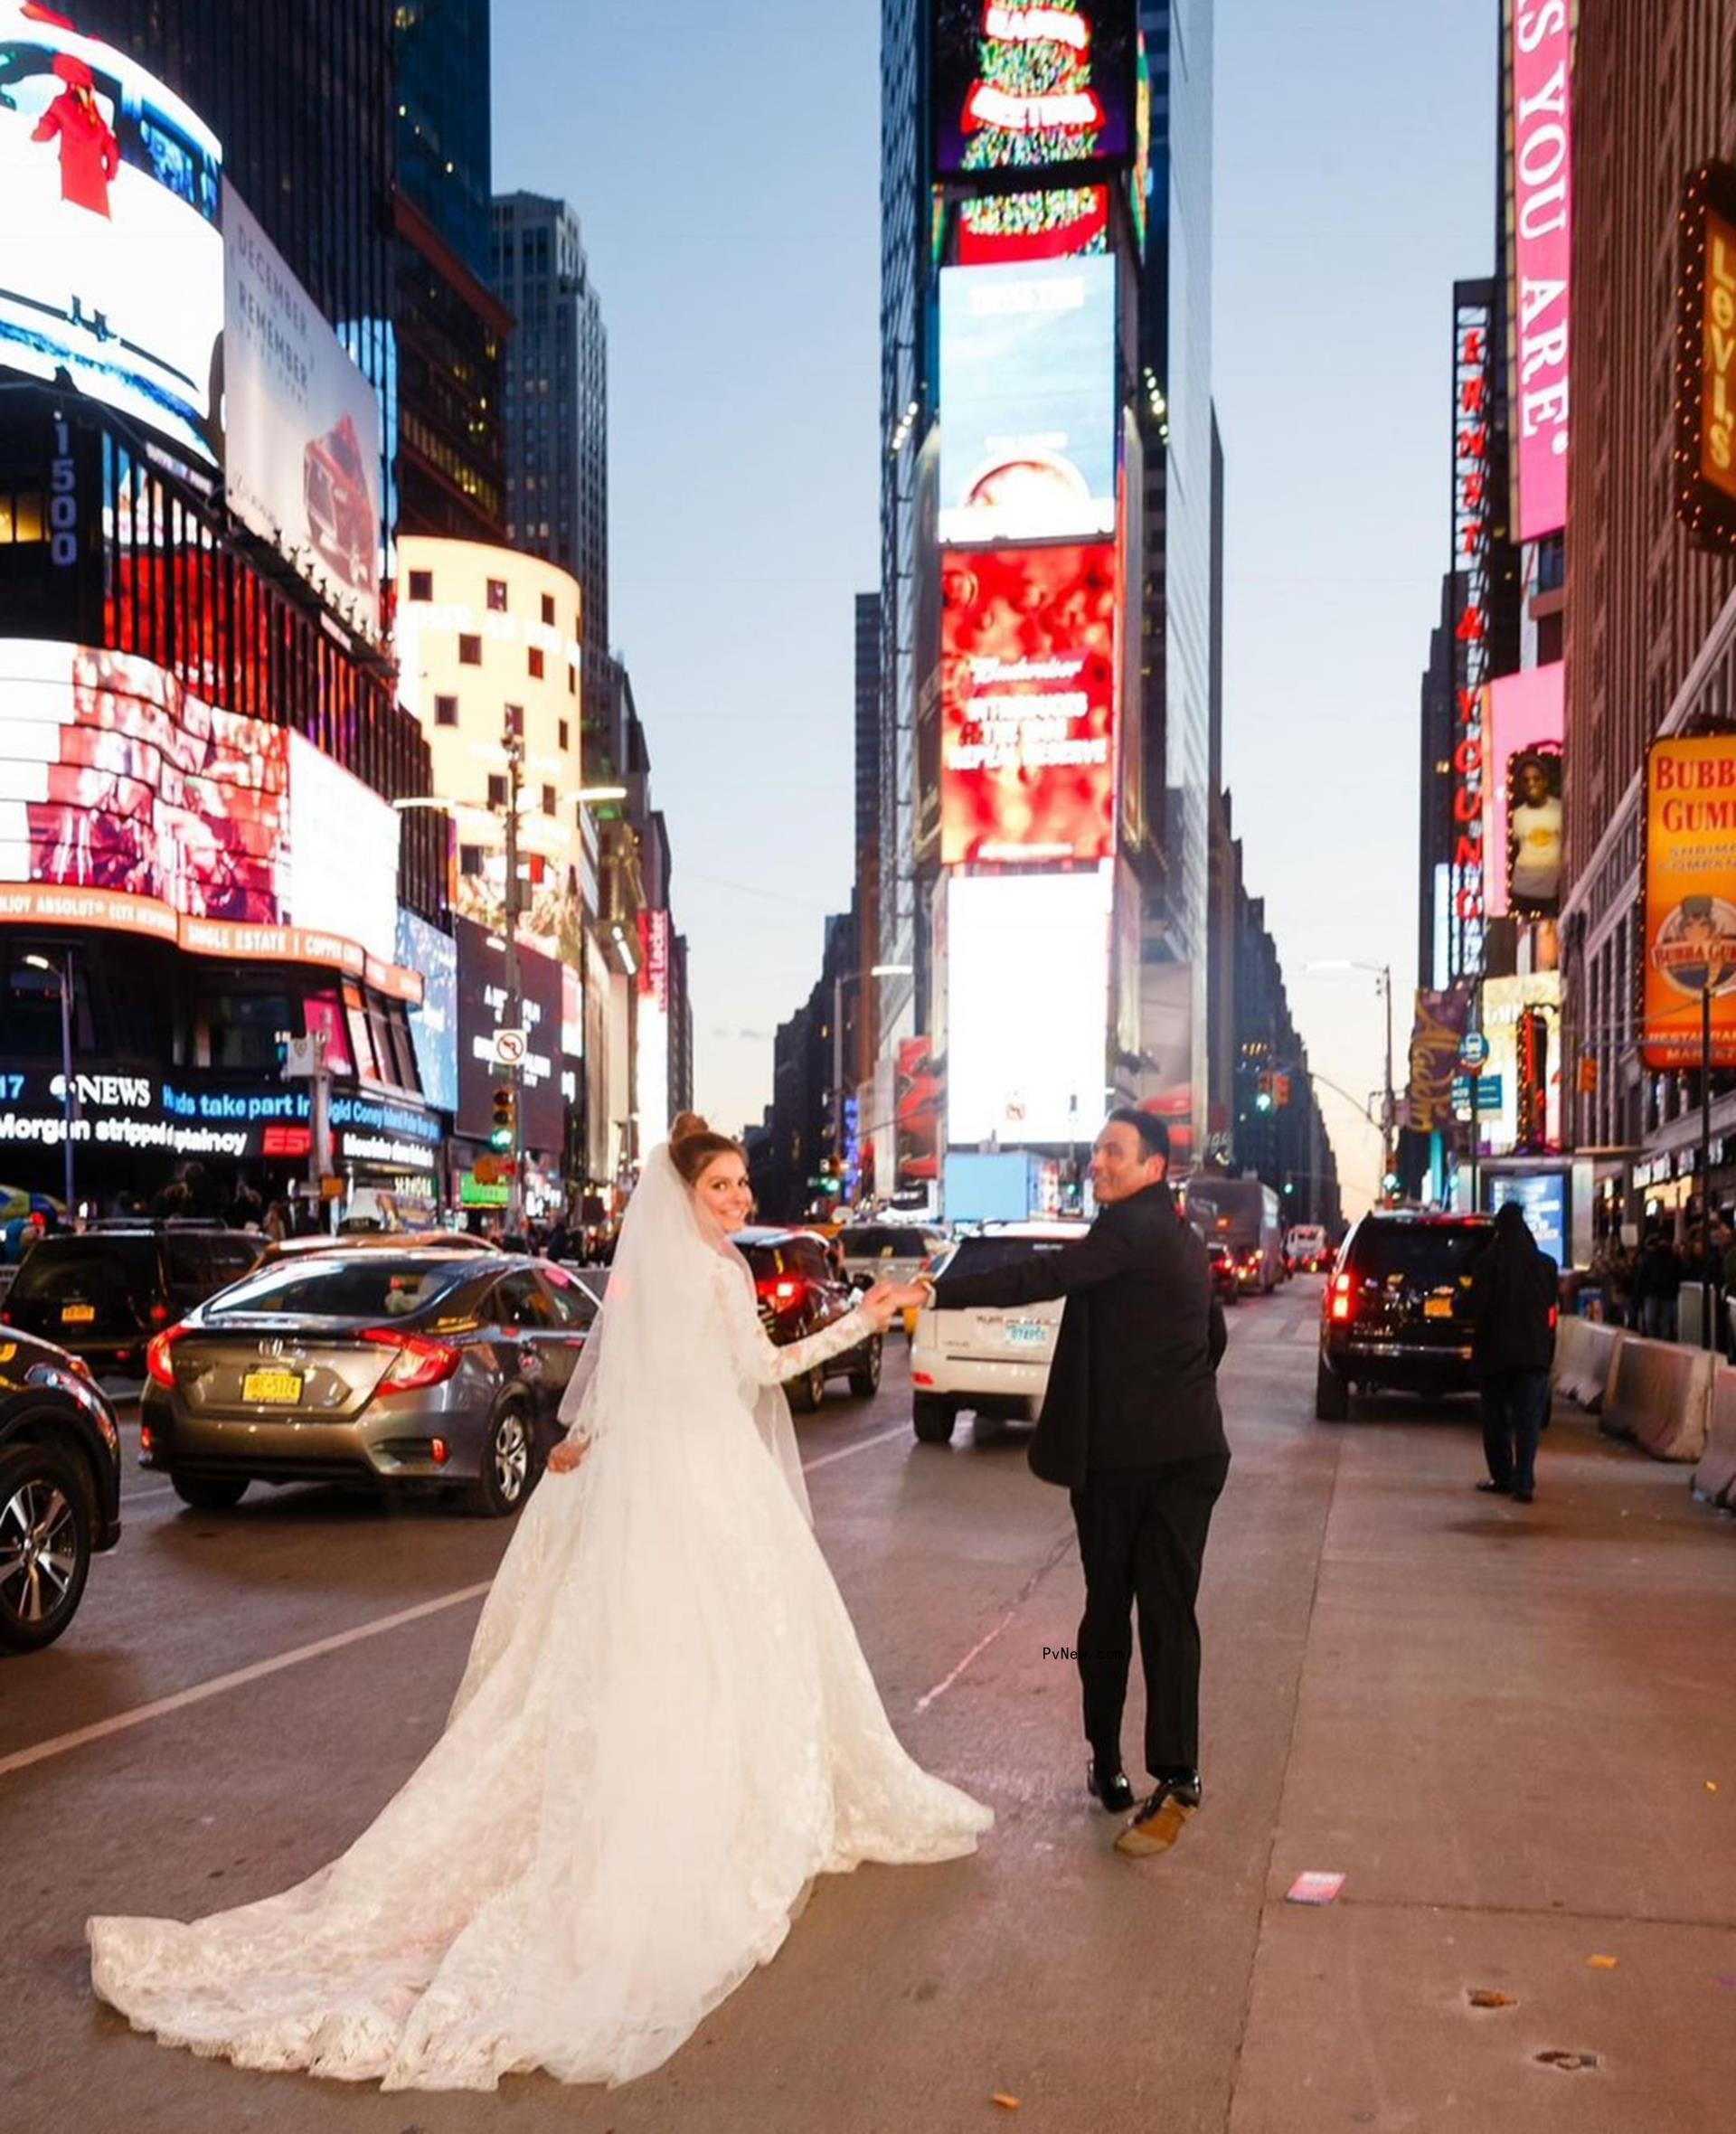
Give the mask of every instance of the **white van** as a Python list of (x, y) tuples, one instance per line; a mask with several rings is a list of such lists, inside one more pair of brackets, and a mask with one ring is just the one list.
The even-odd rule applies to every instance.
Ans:
[(1322, 1225), (1295, 1225), (1288, 1232), (1285, 1240), (1285, 1253), (1289, 1271), (1293, 1273), (1329, 1270), (1335, 1257), (1326, 1230)]

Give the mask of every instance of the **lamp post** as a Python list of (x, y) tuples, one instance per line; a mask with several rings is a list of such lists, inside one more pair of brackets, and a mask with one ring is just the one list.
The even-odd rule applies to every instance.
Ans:
[(835, 1151), (841, 1180), (844, 1175), (844, 1083), (843, 1049), (843, 1001), (844, 985), (857, 983), (864, 977), (881, 978), (915, 975), (910, 964), (877, 964), (867, 968), (835, 974), (833, 988), (833, 1051), (832, 1070)]
[(1387, 1192), (1386, 1180), (1393, 1175), (1395, 1166), (1394, 1138), (1395, 1103), (1392, 1073), (1393, 1053), (1393, 1013), (1392, 968), (1389, 962), (1380, 964), (1356, 959), (1331, 959), (1309, 962), (1305, 968), (1310, 973), (1361, 971), (1373, 975), (1379, 981), (1385, 1006), (1385, 1045), (1383, 1104), (1381, 1126), (1382, 1147), (1382, 1196)]
[(61, 1042), (63, 1123), (63, 1194), (66, 1221), (70, 1226), (74, 1220), (75, 1169), (73, 1130), (78, 1109), (72, 1063), (71, 1023), (72, 962), (71, 948), (64, 949), (58, 967), (42, 955), (29, 954), (23, 958), (26, 966), (54, 976), (60, 1010)]

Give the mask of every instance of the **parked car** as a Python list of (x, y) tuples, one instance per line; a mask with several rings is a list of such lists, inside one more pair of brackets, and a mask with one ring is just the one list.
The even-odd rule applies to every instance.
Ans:
[(1470, 1263), (1492, 1235), (1492, 1223), (1487, 1217), (1374, 1210), (1364, 1215), (1351, 1233), (1324, 1293), (1316, 1399), (1316, 1418), (1341, 1421), (1348, 1416), (1352, 1391), (1401, 1390), (1434, 1396), (1472, 1393), (1476, 1389), (1471, 1368), (1473, 1327), (1463, 1308), (1470, 1286)]
[(1334, 1255), (1326, 1229), (1320, 1225), (1295, 1225), (1286, 1233), (1284, 1252), (1290, 1273), (1323, 1271), (1331, 1269)]
[(1208, 1241), (1206, 1246), (1213, 1293), (1219, 1302), (1228, 1308), (1238, 1302), (1241, 1289), (1240, 1271), (1234, 1253), (1228, 1245), (1217, 1241)]
[(560, 1429), (557, 1410), (596, 1315), (595, 1299), (563, 1269), (524, 1256), (370, 1248), (294, 1257), (258, 1270), (151, 1341), (141, 1411), (141, 1465), (165, 1472), (184, 1503), (207, 1510), (237, 1505), (252, 1480), (427, 1488), (460, 1485), (471, 1508), (492, 1516), (515, 1514), (534, 1487)]
[[(773, 1343), (782, 1347), (819, 1331), (850, 1310), (855, 1301), (854, 1289), (836, 1272), (825, 1242), (805, 1231), (756, 1227), (737, 1232), (732, 1241), (746, 1257), (753, 1276), (761, 1322)], [(787, 1389), (792, 1406), (806, 1413), (818, 1410), (829, 1378), (845, 1376), (854, 1393), (867, 1399), (878, 1390), (882, 1364), (882, 1336), (874, 1336), (788, 1383)]]
[(944, 1232), (936, 1226), (910, 1223), (869, 1223), (845, 1225), (838, 1233), (834, 1244), (842, 1251), (846, 1276), (857, 1287), (865, 1288), (881, 1279), (906, 1281), (925, 1270), (947, 1242)]
[(156, 1223), (140, 1221), (46, 1236), (29, 1252), (0, 1308), (0, 1323), (34, 1334), (86, 1360), (97, 1373), (137, 1377), (144, 1371), (146, 1346), (153, 1336), (246, 1272), (259, 1252), (258, 1235), (210, 1223), (174, 1221)]
[[(1062, 1305), (1059, 1299), (1029, 1307), (924, 1309), (918, 1317), (911, 1352), (914, 1431), (922, 1443), (946, 1443), (951, 1439), (959, 1412), (973, 1410), (980, 1421), (1034, 1418), (1043, 1399)], [(955, 1244), (936, 1265), (936, 1273), (976, 1274), (994, 1271), (1036, 1255), (1053, 1252), (1087, 1232), (1089, 1224), (1052, 1221), (1045, 1223), (995, 1223)]]
[(120, 1446), (114, 1413), (82, 1360), (52, 1345), (9, 1329), (0, 1336), (0, 1650), (28, 1653), (49, 1646), (68, 1628), (83, 1596), (92, 1555), (113, 1550), (119, 1538)]

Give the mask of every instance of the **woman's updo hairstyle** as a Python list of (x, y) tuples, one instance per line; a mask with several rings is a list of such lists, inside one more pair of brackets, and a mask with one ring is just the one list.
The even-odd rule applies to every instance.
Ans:
[(695, 1186), (708, 1166), (720, 1156), (734, 1155), (745, 1160), (744, 1151), (733, 1138), (712, 1131), (704, 1119), (693, 1112), (684, 1112), (672, 1124), (669, 1135), (670, 1156), (678, 1173), (689, 1187)]

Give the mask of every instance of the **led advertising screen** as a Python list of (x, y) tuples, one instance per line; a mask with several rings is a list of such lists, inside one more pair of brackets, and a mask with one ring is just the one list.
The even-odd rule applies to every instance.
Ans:
[(1018, 263), (1102, 253), (1108, 250), (1109, 190), (1104, 184), (980, 195), (960, 203), (957, 258), (961, 266)]
[(1702, 1060), (1703, 1004), (1710, 998), (1712, 1064), (1716, 1068), (1736, 1067), (1736, 734), (1673, 736), (1655, 741), (1647, 750), (1644, 898), (1641, 1062), (1656, 1072), (1697, 1067)]
[(670, 913), (663, 910), (641, 910), (638, 919), (640, 960), (636, 1010), (636, 1053), (641, 1147), (646, 1150), (665, 1137), (670, 1121), (669, 1062), (669, 1006)]
[(1571, 89), (1573, 33), (1566, 0), (1509, 0), (1507, 175), (1513, 266), (1512, 395), (1516, 534), (1523, 542), (1561, 531), (1566, 521), (1569, 422), (1569, 292), (1571, 253)]
[(1098, 861), (1112, 854), (1117, 601), (1114, 548), (1107, 544), (950, 553), (942, 557), (941, 757), (941, 859), (948, 866), (979, 862)]
[(396, 816), (384, 803), (302, 740), (282, 729), (206, 704), (160, 666), (132, 656), (50, 641), (0, 639), (0, 920), (50, 921), (141, 932), (204, 955), (332, 965), (403, 999), (420, 998), (420, 980), (396, 963)]
[(1510, 1203), (1519, 1206), (1538, 1248), (1556, 1261), (1558, 1269), (1571, 1266), (1568, 1234), (1568, 1176), (1562, 1169), (1542, 1172), (1488, 1174), (1487, 1204), (1491, 1213)]
[[(492, 1091), (510, 1078), (494, 1061), (495, 1034), (510, 1023), (505, 937), (461, 918), (454, 921), (458, 958), (458, 1091), (457, 1130), (467, 1138), (486, 1142), (493, 1126)], [(561, 997), (561, 965), (521, 941), (518, 956), (526, 1054), (520, 1082), (520, 1131), (525, 1148), (552, 1155), (565, 1146), (565, 1109), (559, 1083)]]
[(1004, 1146), (1065, 1144), (1095, 1138), (1104, 1112), (1109, 1012), (1109, 883), (1108, 870), (1075, 873), (951, 878), (947, 889), (949, 938), (947, 1081), (948, 1144), (970, 1146), (993, 1139)]
[(401, 907), (398, 911), (397, 959), (401, 966), (420, 972), (424, 983), (421, 1004), (410, 1009), (409, 1020), (418, 1072), (425, 1100), (435, 1109), (455, 1114), (458, 1108), (458, 955), (455, 939)]
[(130, 58), (69, 26), (61, 13), (0, 0), (0, 366), (51, 380), (63, 369), (78, 389), (155, 430), (189, 455), (214, 463), (218, 443), (214, 372), (224, 313), (220, 142), (190, 109)]
[(944, 543), (1112, 535), (1116, 526), (1115, 262), (1105, 256), (1022, 265), (943, 269), (939, 296), (941, 437), (939, 534)]
[(240, 520), (294, 561), (300, 571), (349, 623), (371, 636), (378, 633), (381, 534), (379, 414), (373, 389), (342, 348), (335, 333), (231, 186), (223, 189), (223, 246), (226, 266), (223, 355), (225, 477), (228, 503)]
[(1126, 162), (1135, 147), (1137, 8), (1133, 0), (936, 0), (934, 10), (933, 86), (936, 169), (942, 175), (1032, 170), (1074, 164)]
[(1561, 778), (1564, 722), (1564, 666), (1557, 662), (1499, 678), (1488, 685), (1483, 723), (1486, 758), (1483, 785), (1486, 817), (1484, 834), (1486, 909), (1491, 916), (1554, 917), (1559, 911), (1563, 845)]

